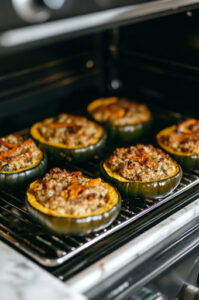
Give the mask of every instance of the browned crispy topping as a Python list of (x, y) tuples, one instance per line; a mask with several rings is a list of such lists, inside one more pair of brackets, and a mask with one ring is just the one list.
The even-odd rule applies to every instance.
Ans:
[(73, 147), (80, 146), (84, 147), (92, 143), (93, 139), (97, 136), (99, 130), (99, 126), (93, 122), (84, 117), (66, 114), (60, 114), (58, 116), (44, 120), (39, 128), (39, 131), (42, 137), (48, 142), (63, 144)]
[(140, 181), (145, 182), (156, 181), (164, 179), (175, 174), (176, 172), (176, 165), (172, 159), (166, 154), (161, 150), (150, 145), (146, 145), (138, 144), (138, 145), (125, 148), (117, 148), (109, 158), (105, 162), (111, 170), (127, 180)]
[(100, 122), (107, 122), (112, 124), (121, 126), (126, 125), (132, 125), (149, 121), (151, 116), (150, 112), (146, 105), (133, 101), (128, 101), (127, 99), (123, 98), (112, 98), (116, 100), (114, 101), (109, 101), (110, 97), (102, 100), (100, 105), (96, 106), (91, 112), (92, 115), (94, 119)]
[(29, 190), (30, 193), (33, 193), (39, 203), (40, 203), (46, 208), (48, 208), (58, 212), (61, 214), (67, 214), (77, 216), (81, 216), (93, 212), (97, 212), (100, 208), (104, 207), (109, 199), (108, 190), (103, 186), (100, 178), (92, 179), (83, 177), (82, 172), (71, 172), (66, 170), (62, 170), (58, 168), (54, 168), (42, 178), (37, 181), (37, 186), (33, 189)]
[(177, 131), (180, 132), (185, 133), (183, 134), (188, 134), (199, 133), (199, 120), (195, 119), (188, 119), (185, 121), (180, 123), (177, 127)]
[(189, 119), (185, 121), (176, 126), (176, 128), (171, 134), (163, 135), (162, 134), (161, 139), (160, 141), (167, 146), (171, 147), (174, 150), (179, 152), (190, 153), (194, 153), (199, 155), (199, 120), (195, 119)]
[(14, 171), (25, 168), (30, 167), (36, 163), (39, 159), (41, 156), (41, 152), (32, 139), (23, 140), (22, 136), (12, 134), (7, 136), (0, 139), (0, 171), (8, 172), (9, 171)]

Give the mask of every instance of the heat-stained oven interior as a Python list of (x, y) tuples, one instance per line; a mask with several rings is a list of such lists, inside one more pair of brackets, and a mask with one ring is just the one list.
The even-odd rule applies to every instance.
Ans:
[[(166, 126), (180, 121), (189, 116), (198, 116), (198, 92), (199, 34), (197, 26), (197, 10), (188, 14), (184, 13), (143, 22), (65, 41), (56, 41), (46, 46), (24, 50), (1, 57), (0, 96), (0, 113), (1, 135), (26, 129), (24, 133), (35, 122), (49, 116), (55, 115), (61, 112), (69, 112), (85, 114), (86, 105), (92, 100), (100, 96), (116, 95), (128, 97), (148, 104), (154, 115), (154, 124), (150, 134), (139, 142), (154, 144), (155, 133)], [(184, 172), (183, 178), (180, 185), (172, 195), (160, 200), (147, 199), (143, 202), (136, 202), (131, 199), (124, 199), (119, 217), (107, 229), (81, 237), (73, 236), (58, 236), (50, 234), (32, 220), (24, 206), (24, 191), (19, 191), (14, 194), (7, 191), (0, 191), (0, 238), (30, 257), (59, 277), (64, 280), (137, 235), (168, 215), (190, 202), (198, 195), (199, 172), (197, 170), (190, 172)], [(73, 170), (81, 170), (86, 176), (100, 176), (98, 164), (111, 150), (113, 145), (107, 144), (106, 150), (92, 159), (85, 165), (67, 163), (61, 167)]]

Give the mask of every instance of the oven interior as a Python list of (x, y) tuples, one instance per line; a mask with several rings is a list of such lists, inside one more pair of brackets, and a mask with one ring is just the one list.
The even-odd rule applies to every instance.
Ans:
[[(154, 143), (154, 134), (161, 128), (190, 116), (198, 117), (199, 99), (199, 44), (198, 11), (184, 12), (119, 27), (115, 27), (109, 30), (70, 39), (56, 39), (46, 45), (11, 51), (7, 54), (2, 54), (0, 58), (1, 63), (0, 78), (0, 117), (1, 135), (27, 129), (35, 122), (49, 116), (55, 115), (61, 112), (84, 113), (87, 104), (96, 97), (114, 95), (124, 96), (149, 104), (154, 114), (154, 126), (150, 135), (139, 142)], [(51, 272), (62, 280), (66, 280), (92, 263), (120, 246), (185, 205), (197, 198), (198, 193), (199, 171), (191, 172), (184, 172), (184, 177), (178, 189), (171, 195), (164, 199), (157, 201), (148, 199), (143, 203), (133, 203), (128, 199), (124, 201), (121, 213), (117, 220), (108, 228), (100, 232), (83, 237), (51, 235), (42, 228), (34, 223), (24, 208), (24, 190), (13, 194), (8, 191), (0, 191), (0, 238), (8, 243)], [(88, 162), (86, 166), (67, 164), (61, 167), (81, 170), (88, 176), (99, 176), (98, 163), (111, 150), (108, 146), (106, 152)]]

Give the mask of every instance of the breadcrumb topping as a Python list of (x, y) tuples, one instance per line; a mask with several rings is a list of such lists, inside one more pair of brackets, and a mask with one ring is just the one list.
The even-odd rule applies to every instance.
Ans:
[(91, 105), (91, 110), (90, 112), (93, 118), (97, 121), (102, 122), (106, 122), (115, 125), (120, 126), (129, 125), (133, 125), (146, 122), (150, 120), (151, 116), (151, 114), (147, 106), (143, 104), (134, 101), (130, 101), (124, 98), (111, 97), (113, 98), (104, 98), (100, 103), (100, 105), (93, 106), (93, 110)]
[(113, 172), (128, 180), (146, 182), (162, 180), (173, 175), (177, 173), (177, 166), (175, 162), (171, 159), (169, 155), (164, 153), (161, 149), (156, 148), (151, 145), (146, 145), (138, 144), (138, 145), (125, 148), (117, 148), (109, 158), (104, 162), (111, 170)]
[(185, 121), (176, 126), (175, 130), (169, 134), (165, 134), (161, 136), (160, 141), (160, 142), (178, 152), (199, 154), (199, 120), (195, 119), (189, 119)]
[(39, 128), (40, 135), (48, 142), (55, 143), (64, 144), (68, 146), (73, 147), (80, 146), (85, 147), (91, 144), (95, 138), (99, 135), (99, 130), (100, 126), (93, 122), (82, 116), (78, 116), (66, 114), (60, 114), (58, 116), (46, 119), (42, 122)]
[(10, 134), (10, 135), (0, 138), (0, 171), (7, 172), (15, 171), (26, 168), (30, 167), (35, 164), (41, 160), (42, 154), (41, 150), (37, 147), (35, 143), (32, 139), (28, 139), (24, 140), (25, 139), (21, 136), (16, 134)]
[(101, 179), (99, 178), (93, 179), (84, 177), (81, 172), (72, 172), (58, 168), (54, 168), (42, 178), (38, 180), (36, 186), (28, 191), (35, 195), (36, 200), (46, 208), (53, 210), (61, 214), (65, 214), (72, 215), (76, 217), (81, 217), (90, 213), (99, 211), (108, 204), (109, 198), (108, 189), (105, 188)]

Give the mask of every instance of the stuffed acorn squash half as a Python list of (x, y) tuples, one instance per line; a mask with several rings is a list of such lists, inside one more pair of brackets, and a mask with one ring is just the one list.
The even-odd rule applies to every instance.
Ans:
[(11, 134), (10, 135), (0, 138), (0, 187), (3, 189), (10, 189), (12, 190), (22, 185), (25, 185), (35, 179), (41, 176), (45, 173), (47, 165), (47, 158), (40, 149), (36, 146), (35, 142), (31, 139), (24, 139), (21, 135)]
[(138, 145), (125, 148), (117, 148), (110, 157), (103, 162), (101, 166), (103, 174), (117, 186), (119, 191), (127, 197), (139, 197), (143, 198), (147, 197), (155, 199), (164, 197), (171, 193), (179, 184), (182, 176), (182, 172), (180, 166), (172, 159), (160, 149), (155, 148), (151, 145), (146, 145), (138, 144)]
[(151, 127), (152, 121), (152, 116), (150, 111), (146, 105), (134, 101), (130, 101), (124, 98), (112, 97), (107, 98), (102, 98), (95, 100), (88, 105), (87, 110), (90, 116), (96, 121), (102, 125), (106, 128), (110, 138), (115, 140), (118, 143), (128, 143), (136, 140), (144, 135), (148, 132)]
[(84, 177), (81, 172), (71, 172), (57, 168), (54, 168), (42, 178), (30, 184), (27, 193), (27, 207), (32, 216), (49, 230), (57, 234), (69, 234), (82, 235), (105, 228), (107, 226), (116, 218), (120, 210), (121, 204), (120, 195), (114, 187), (98, 178), (95, 179)]
[(105, 131), (102, 127), (95, 123), (82, 116), (78, 116), (66, 114), (60, 114), (58, 116), (46, 119), (33, 125), (30, 131), (31, 135), (38, 143), (44, 149), (45, 149), (50, 159), (56, 160), (81, 162), (91, 157), (101, 150), (105, 145), (107, 136)]
[(157, 135), (157, 141), (160, 147), (166, 151), (173, 156), (175, 160), (179, 162), (182, 167), (188, 170), (199, 169), (199, 120), (195, 119), (189, 119), (180, 123), (181, 124), (171, 126), (160, 131)]

